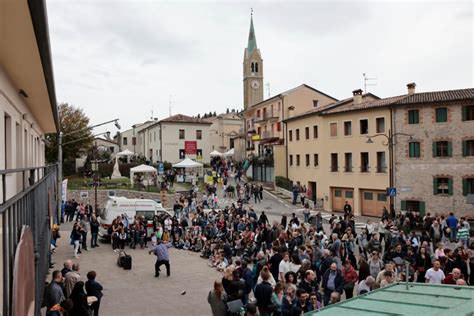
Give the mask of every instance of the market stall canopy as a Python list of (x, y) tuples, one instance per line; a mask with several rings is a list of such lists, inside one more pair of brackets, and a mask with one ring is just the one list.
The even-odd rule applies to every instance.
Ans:
[(171, 165), (175, 168), (194, 168), (201, 167), (204, 165), (200, 163), (194, 161), (189, 158), (185, 158), (184, 160), (178, 163)]
[(211, 152), (210, 155), (212, 157), (220, 157), (224, 155), (220, 152), (216, 150), (215, 150)]
[(223, 155), (227, 157), (227, 156), (231, 156), (235, 155), (235, 149), (233, 148), (231, 149), (223, 154)]
[(137, 166), (130, 169), (130, 179), (133, 186), (133, 182), (134, 174), (137, 173), (157, 173), (157, 169), (153, 167), (148, 165), (143, 164), (138, 166)]
[(124, 150), (116, 154), (118, 156), (130, 156), (135, 155), (135, 153), (127, 149)]

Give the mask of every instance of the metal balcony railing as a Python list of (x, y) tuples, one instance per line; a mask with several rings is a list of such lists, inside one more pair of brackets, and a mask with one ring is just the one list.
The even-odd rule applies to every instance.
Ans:
[[(57, 165), (39, 167), (5, 170), (0, 170), (1, 189), (2, 195), (0, 201), (0, 240), (2, 267), (0, 274), (0, 283), (2, 287), (2, 292), (0, 306), (2, 306), (2, 315), (12, 315), (14, 302), (13, 284), (22, 280), (14, 279), (15, 263), (15, 258), (23, 226), (28, 226), (31, 230), (33, 241), (34, 260), (35, 278), (35, 284), (16, 284), (20, 287), (34, 286), (35, 292), (35, 315), (40, 315), (40, 311), (45, 283), (50, 261), (51, 217), (55, 217), (57, 206)], [(7, 178), (16, 176), (18, 180), (22, 174), (22, 186), (17, 194), (7, 199), (7, 193), (11, 188), (7, 186), (9, 181)]]

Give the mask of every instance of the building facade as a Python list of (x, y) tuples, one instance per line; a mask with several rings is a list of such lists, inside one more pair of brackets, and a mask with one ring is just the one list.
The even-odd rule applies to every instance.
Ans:
[(308, 197), (328, 210), (343, 212), (344, 203), (348, 202), (356, 215), (380, 216), (384, 207), (388, 207), (388, 200), (386, 194), (386, 190), (389, 185), (388, 160), (388, 147), (384, 146), (382, 139), (374, 139), (373, 143), (367, 143), (368, 136), (389, 132), (390, 113), (387, 107), (380, 106), (384, 101), (371, 94), (362, 95), (362, 90), (355, 90), (353, 98), (346, 99), (321, 108), (312, 110), (297, 116), (285, 120), (288, 131), (287, 177), (294, 183), (306, 187)]
[(393, 107), (395, 132), (403, 132), (413, 135), (411, 140), (397, 141), (395, 148), (395, 184), (397, 188), (396, 207), (402, 210), (408, 210), (419, 211), (423, 214), (427, 212), (434, 213), (446, 213), (453, 211), (458, 215), (474, 216), (474, 204), (468, 203), (468, 194), (474, 195), (474, 89), (469, 89), (420, 93), (415, 93), (415, 87), (412, 83), (409, 88), (410, 92), (407, 97), (397, 102)]
[[(58, 132), (59, 124), (50, 54), (49, 41), (47, 31), (41, 34), (41, 30), (36, 30), (33, 26), (32, 18), (26, 1), (4, 3), (0, 12), (0, 18), (2, 26), (0, 30), (0, 170), (45, 166), (45, 134)], [(11, 197), (23, 190), (26, 179), (23, 179), (21, 173), (6, 175), (5, 198), (0, 184), (0, 202)], [(42, 39), (39, 43), (37, 39)]]
[(157, 122), (157, 118), (153, 120), (150, 120), (143, 123), (133, 125), (131, 129), (126, 130), (120, 133), (114, 137), (114, 141), (118, 143), (121, 151), (128, 149), (129, 150), (135, 153), (139, 156), (145, 156), (144, 147), (144, 141), (143, 139), (144, 135), (140, 134), (140, 131)]
[(222, 114), (207, 119), (211, 124), (209, 130), (209, 139), (211, 146), (211, 151), (216, 150), (223, 153), (231, 149), (235, 150), (234, 158), (239, 161), (243, 160), (245, 157), (245, 149), (244, 118), (239, 113), (233, 112)]

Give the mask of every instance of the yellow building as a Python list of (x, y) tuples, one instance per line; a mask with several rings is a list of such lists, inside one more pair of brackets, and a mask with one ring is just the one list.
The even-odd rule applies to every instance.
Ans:
[(388, 134), (390, 127), (390, 110), (387, 106), (401, 97), (381, 99), (371, 93), (362, 95), (362, 90), (355, 90), (352, 97), (321, 108), (312, 110), (285, 120), (285, 124), (288, 131), (287, 168), (287, 178), (307, 188), (308, 196), (314, 201), (322, 202), (325, 209), (336, 211), (342, 211), (346, 201), (352, 206), (353, 212), (357, 215), (381, 215), (384, 206), (388, 208), (389, 204), (386, 194), (386, 190), (390, 183), (388, 166), (389, 150), (387, 146), (383, 144), (385, 138), (379, 137), (373, 139), (373, 143), (367, 143), (368, 137), (375, 134)]

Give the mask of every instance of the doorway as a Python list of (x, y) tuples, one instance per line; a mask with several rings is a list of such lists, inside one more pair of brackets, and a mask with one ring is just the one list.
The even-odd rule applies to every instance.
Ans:
[(309, 181), (308, 184), (309, 193), (308, 191), (308, 197), (310, 197), (312, 201), (316, 203), (317, 199), (317, 186), (316, 182)]

